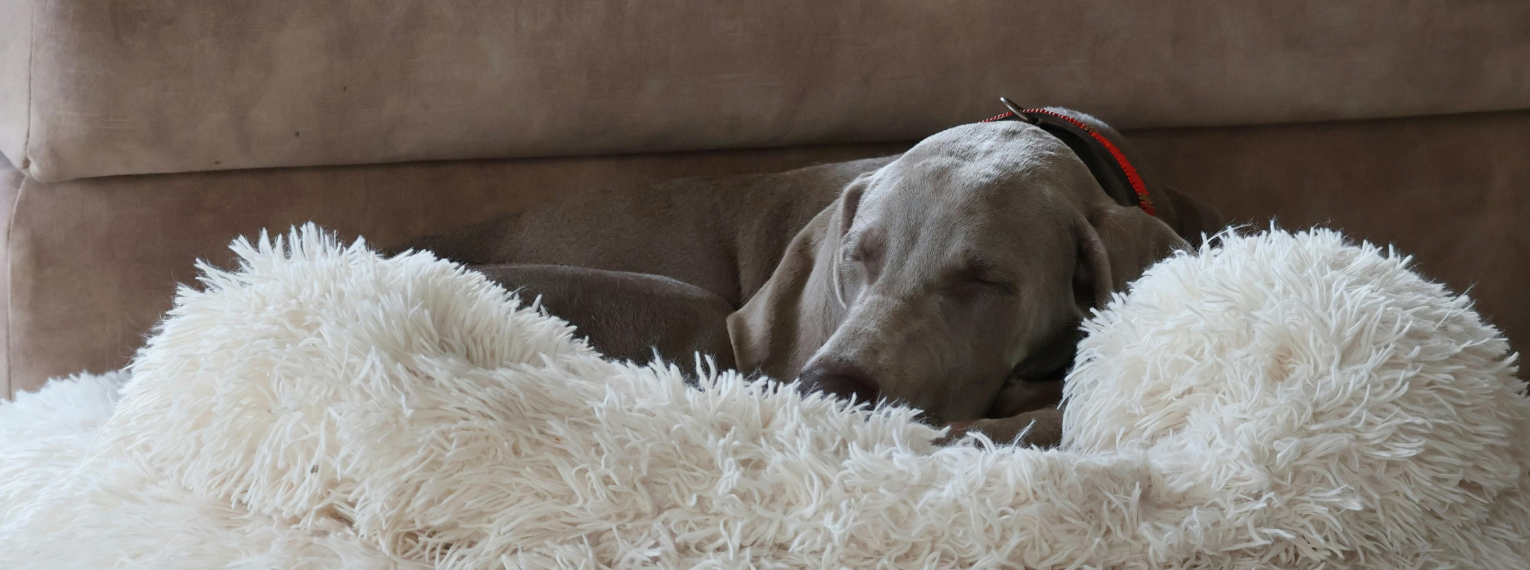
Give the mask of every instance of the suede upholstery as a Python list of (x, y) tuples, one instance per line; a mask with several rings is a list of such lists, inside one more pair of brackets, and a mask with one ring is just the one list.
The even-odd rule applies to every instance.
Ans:
[(1530, 3), (1520, 0), (1227, 1), (1035, 0), (787, 0), (772, 2), (683, 2), (556, 0), (409, 2), (268, 0), (261, 2), (58, 0), (0, 0), (0, 150), (38, 181), (109, 175), (445, 159), (530, 157), (909, 140), (995, 112), (999, 93), (1023, 103), (1063, 105), (1118, 119), (1117, 127), (1225, 125), (1404, 116), (1530, 108)]
[(8, 157), (7, 163), (25, 157), (25, 148), (28, 131), (30, 94), (31, 18), (33, 0), (0, 0), (0, 22), (6, 22), (0, 29), (0, 153)]
[[(363, 233), (376, 242), (391, 242), (520, 209), (559, 193), (594, 185), (635, 184), (671, 177), (779, 170), (807, 164), (897, 152), (899, 145), (882, 145), (576, 159), (478, 161), (101, 178), (49, 184), (26, 179), (16, 204), (10, 246), (9, 374), (15, 390), (33, 390), (47, 377), (87, 369), (100, 372), (123, 365), (169, 302), (176, 282), (191, 279), (193, 259), (227, 260), (226, 244), (233, 236), (314, 220), (350, 236)], [(1142, 155), (1145, 173), (1207, 201), (1232, 218), (1264, 224), (1273, 216), (1288, 228), (1327, 223), (1366, 240), (1395, 244), (1404, 252), (1416, 255), (1421, 269), (1461, 292), (1469, 288), (1480, 309), (1522, 345), (1530, 335), (1530, 300), (1520, 293), (1530, 274), (1530, 204), (1523, 191), (1530, 186), (1530, 111), (1405, 119), (1237, 128), (1166, 129), (1127, 133)]]
[(1292, 229), (1323, 225), (1340, 229), (1352, 237), (1395, 246), (1400, 253), (1413, 256), (1419, 269), (1426, 275), (1474, 298), (1477, 310), (1504, 331), (1516, 349), (1530, 348), (1530, 297), (1524, 293), (1530, 280), (1530, 111), (1387, 120), (1217, 129), (1168, 130), (1133, 133), (1134, 144), (1143, 152), (1147, 165), (1161, 178), (1215, 204), (1223, 215), (1234, 221), (1267, 228), (1272, 218), (1281, 226)]

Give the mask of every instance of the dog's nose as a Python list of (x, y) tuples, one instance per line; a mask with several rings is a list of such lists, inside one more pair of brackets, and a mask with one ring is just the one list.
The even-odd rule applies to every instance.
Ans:
[(799, 388), (807, 393), (820, 392), (834, 395), (842, 398), (854, 396), (858, 402), (875, 402), (881, 393), (878, 383), (862, 369), (850, 365), (830, 365), (814, 365), (803, 371), (799, 378)]

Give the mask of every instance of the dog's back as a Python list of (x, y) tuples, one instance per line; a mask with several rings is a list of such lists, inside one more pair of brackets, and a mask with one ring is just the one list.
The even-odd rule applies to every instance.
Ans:
[(673, 180), (648, 186), (603, 188), (570, 195), (533, 209), (442, 234), (421, 238), (388, 249), (398, 252), (405, 249), (430, 250), (442, 257), (470, 265), (545, 264), (659, 275), (703, 288), (737, 307), (768, 279), (790, 239), (820, 211), (835, 200), (842, 188), (858, 175), (878, 168), (893, 160), (889, 157), (813, 166), (781, 173)]

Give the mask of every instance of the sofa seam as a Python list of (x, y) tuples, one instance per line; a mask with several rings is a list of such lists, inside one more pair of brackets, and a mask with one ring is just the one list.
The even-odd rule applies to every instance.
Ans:
[(38, 0), (28, 0), (30, 12), (28, 20), (27, 59), (25, 101), (24, 105), (26, 116), (21, 149), (20, 164), (16, 166), (23, 172), (30, 174), (31, 161), (31, 134), (33, 123), (33, 109), (35, 89), (35, 59), (37, 42), (36, 25), (38, 6)]
[(15, 259), (13, 255), (17, 216), (22, 195), (27, 191), (32, 178), (24, 174), (9, 205), (10, 209), (6, 217), (5, 241), (4, 248), (5, 264), (4, 268), (5, 292), (3, 301), (5, 305), (4, 336), (4, 366), (5, 400), (13, 402), (15, 395), (15, 380), (13, 376), (15, 355), (13, 339), (15, 311), (14, 301), (15, 284), (11, 281)]

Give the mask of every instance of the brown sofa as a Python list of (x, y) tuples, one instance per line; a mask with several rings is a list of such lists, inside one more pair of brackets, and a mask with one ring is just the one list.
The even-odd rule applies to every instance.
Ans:
[(1530, 98), (1530, 4), (1521, 0), (1450, 1), (1186, 0), (1178, 2), (995, 0), (793, 0), (767, 3), (528, 0), (386, 3), (365, 1), (163, 2), (0, 0), (0, 191), (9, 205), (0, 293), (5, 339), (0, 394), (35, 389), (49, 376), (123, 366), (200, 257), (223, 261), (230, 238), (312, 220), (348, 235), (386, 242), (480, 220), (580, 188), (688, 176), (767, 171), (887, 153), (940, 129), (999, 113), (996, 97), (1080, 108), (1128, 130), (1155, 175), (1241, 220), (1298, 227), (1324, 223), (1416, 255), (1422, 270), (1479, 300), (1479, 309), (1521, 343), (1530, 337), (1530, 303), (1517, 293), (1530, 268)]

